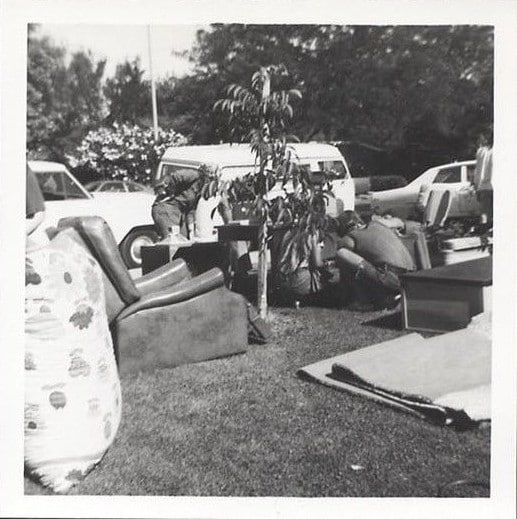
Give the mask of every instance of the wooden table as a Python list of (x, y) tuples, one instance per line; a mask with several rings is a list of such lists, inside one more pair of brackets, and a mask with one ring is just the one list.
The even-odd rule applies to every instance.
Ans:
[(254, 250), (258, 248), (258, 239), (260, 224), (256, 223), (240, 224), (242, 223), (230, 223), (216, 227), (218, 232), (218, 239), (220, 242), (241, 241), (250, 242), (249, 250)]
[(402, 308), (404, 327), (411, 330), (441, 332), (450, 331), (466, 327), (473, 316), (491, 308), (492, 264), (492, 256), (405, 274), (401, 276), (402, 290)]
[(193, 275), (197, 275), (214, 267), (220, 268), (226, 276), (229, 268), (229, 259), (228, 248), (226, 244), (218, 241), (211, 242), (194, 242), (183, 245), (172, 245), (159, 243), (148, 246), (142, 246), (141, 250), (142, 264), (142, 274), (146, 274), (175, 259), (183, 259), (187, 264)]

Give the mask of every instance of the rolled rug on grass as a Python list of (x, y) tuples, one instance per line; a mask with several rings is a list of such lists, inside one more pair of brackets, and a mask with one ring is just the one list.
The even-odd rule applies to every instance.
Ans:
[(100, 268), (94, 259), (90, 256), (65, 233), (61, 233), (47, 246), (26, 252), (25, 336), (25, 378), (24, 462), (26, 474), (56, 492), (64, 492), (87, 475), (102, 458), (115, 437), (121, 417), (121, 398), (120, 385), (111, 337), (108, 327)]
[(426, 339), (415, 333), (312, 364), (299, 370), (299, 375), (335, 388), (363, 396), (392, 406), (440, 425), (449, 425), (464, 428), (475, 426), (481, 420), (490, 420), (491, 347), (491, 341), (488, 335), (472, 329), (464, 329)]

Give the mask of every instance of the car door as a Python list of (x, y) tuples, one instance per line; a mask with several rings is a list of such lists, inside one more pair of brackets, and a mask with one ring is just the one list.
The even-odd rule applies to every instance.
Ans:
[(462, 165), (462, 178), (461, 185), (458, 190), (454, 193), (453, 202), (450, 213), (452, 216), (467, 217), (479, 216), (481, 213), (481, 208), (478, 201), (476, 191), (474, 186), (475, 162)]
[[(462, 181), (462, 164), (452, 164), (443, 167), (439, 167), (433, 170), (433, 174), (429, 178), (427, 183), (422, 184), (418, 197), (418, 206), (422, 211), (426, 207), (431, 191), (451, 191), (451, 200), (456, 192), (466, 185)], [(451, 208), (456, 202), (452, 201), (451, 204)]]

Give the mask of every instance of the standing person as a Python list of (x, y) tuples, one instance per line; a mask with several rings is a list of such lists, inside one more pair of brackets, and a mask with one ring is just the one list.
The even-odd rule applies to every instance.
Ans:
[(492, 173), (492, 149), (482, 145), (477, 151), (474, 179), (474, 185), (476, 190), (477, 198), (481, 208), (481, 213), (482, 223), (490, 229), (493, 224), (493, 196)]
[(401, 286), (399, 276), (404, 273), (415, 270), (415, 265), (410, 253), (393, 229), (379, 221), (373, 220), (366, 225), (355, 211), (346, 211), (337, 218), (337, 231), (339, 238), (336, 245), (336, 264), (344, 277), (351, 277), (358, 301), (355, 306), (359, 309), (378, 309), (392, 307), (396, 305), (400, 296), (400, 290)]
[(200, 171), (189, 168), (176, 170), (166, 176), (160, 183), (155, 186), (156, 198), (152, 207), (152, 217), (158, 233), (162, 239), (179, 234), (181, 225), (185, 220), (188, 214), (195, 210), (200, 194), (202, 182), (202, 175)]
[[(207, 178), (205, 170), (201, 168), (195, 170), (191, 168), (186, 168), (170, 172), (160, 183), (155, 186), (156, 198), (152, 207), (152, 217), (161, 240), (171, 236), (179, 237), (181, 225), (185, 222), (190, 239), (194, 238), (194, 215), (200, 201), (202, 188)], [(214, 197), (216, 201), (215, 205), (225, 224), (231, 220), (231, 210), (226, 193), (221, 193)], [(208, 203), (205, 210), (209, 209), (212, 204)], [(210, 235), (210, 228), (204, 231)]]

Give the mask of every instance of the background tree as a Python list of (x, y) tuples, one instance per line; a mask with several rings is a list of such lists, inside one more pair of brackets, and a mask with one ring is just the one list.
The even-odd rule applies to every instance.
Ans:
[(116, 123), (128, 123), (133, 124), (145, 122), (150, 120), (151, 108), (151, 99), (150, 86), (149, 82), (143, 79), (144, 71), (141, 67), (139, 59), (137, 58), (132, 61), (125, 61), (124, 63), (117, 65), (114, 77), (107, 80), (104, 92), (108, 102), (109, 114), (105, 121), (109, 124)]
[[(188, 114), (195, 114), (198, 142), (217, 142), (230, 138), (223, 128), (214, 122), (214, 116), (206, 108), (209, 96), (221, 91), (223, 85), (242, 82), (261, 66), (271, 63), (284, 63), (303, 94), (292, 129), (303, 140), (340, 141), (355, 165), (360, 166), (365, 149), (379, 159), (368, 164), (373, 173), (401, 173), (410, 178), (429, 165), (473, 156), (481, 135), (491, 142), (493, 113), (493, 34), (491, 26), (415, 26), (249, 25), (212, 25), (210, 30), (198, 32), (196, 45), (190, 57), (196, 66), (194, 74), (177, 82), (177, 92), (187, 91), (192, 101), (172, 105), (170, 112), (188, 122)], [(202, 106), (194, 101), (203, 98)]]
[(48, 37), (39, 37), (36, 26), (30, 26), (28, 42), (27, 105), (27, 145), (29, 157), (47, 159), (62, 160), (68, 151), (73, 149), (90, 128), (98, 124), (104, 116), (104, 107), (101, 89), (101, 83), (105, 65), (105, 61), (94, 62), (90, 53), (81, 52), (75, 53), (67, 66), (65, 49), (55, 45)]
[[(220, 111), (210, 110), (228, 84), (244, 84), (255, 70), (270, 64), (285, 64), (290, 73), (290, 81), (304, 94), (296, 107), (296, 117), (291, 122), (292, 131), (303, 141), (314, 140), (335, 142), (344, 150), (354, 176), (376, 174), (401, 174), (410, 180), (430, 165), (473, 157), (480, 141), (491, 144), (493, 127), (493, 29), (484, 26), (378, 26), (217, 24), (199, 32), (190, 57), (195, 66), (193, 73), (183, 78), (169, 78), (157, 84), (160, 126), (181, 132), (193, 144), (214, 143), (230, 140), (231, 136)], [(62, 160), (90, 129), (101, 126), (106, 115), (108, 126), (114, 122), (151, 126), (150, 88), (138, 60), (123, 62), (102, 91), (103, 61), (95, 63), (89, 53), (77, 53), (68, 61), (65, 49), (38, 35), (37, 26), (30, 26), (28, 47), (27, 136), (29, 156)]]
[(157, 88), (157, 96), (159, 111), (160, 125), (166, 128), (173, 128), (186, 136), (190, 142), (197, 144), (220, 142), (223, 138), (218, 130), (222, 127), (222, 117), (220, 113), (212, 111), (214, 102), (222, 95), (225, 85), (217, 78), (200, 71), (194, 75), (187, 76), (182, 78), (168, 78), (158, 83)]

